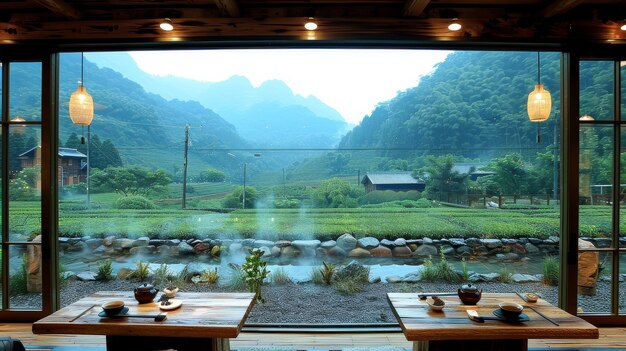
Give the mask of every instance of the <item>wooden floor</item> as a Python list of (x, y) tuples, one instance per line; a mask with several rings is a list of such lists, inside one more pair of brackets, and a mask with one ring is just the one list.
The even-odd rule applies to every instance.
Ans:
[[(317, 349), (337, 350), (347, 348), (382, 346), (393, 346), (411, 349), (411, 343), (407, 341), (401, 333), (330, 333), (326, 334), (320, 333), (252, 333), (242, 332), (237, 339), (231, 340), (231, 349), (246, 347), (278, 347), (293, 348), (298, 350)], [(20, 339), (26, 345), (104, 347), (104, 337), (88, 335), (32, 335), (30, 324), (0, 324), (0, 336), (9, 336)], [(536, 348), (626, 348), (626, 328), (600, 328), (600, 340), (530, 340), (529, 347)]]

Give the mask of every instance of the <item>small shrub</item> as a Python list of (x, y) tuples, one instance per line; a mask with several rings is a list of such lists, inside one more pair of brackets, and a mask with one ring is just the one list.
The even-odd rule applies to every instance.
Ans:
[(265, 278), (267, 278), (270, 273), (267, 269), (267, 262), (263, 261), (262, 258), (264, 251), (256, 248), (249, 251), (249, 255), (246, 257), (246, 261), (242, 266), (242, 270), (245, 277), (245, 282), (248, 287), (250, 292), (254, 292), (258, 303), (264, 303), (265, 301), (262, 295), (261, 287)]
[(299, 208), (300, 206), (300, 201), (297, 199), (277, 199), (273, 201), (273, 207), (276, 208)]
[(115, 204), (115, 208), (120, 209), (155, 209), (156, 207), (154, 203), (150, 200), (142, 196), (137, 196), (134, 195), (130, 196), (125, 196), (118, 199)]
[(154, 284), (159, 286), (163, 286), (167, 285), (172, 281), (176, 279), (176, 278), (170, 271), (167, 265), (168, 264), (161, 264), (158, 268), (154, 270)]
[(142, 261), (138, 260), (136, 263), (136, 268), (129, 276), (129, 278), (134, 279), (141, 281), (143, 281), (147, 280), (147, 279), (150, 274), (149, 267), (148, 263), (143, 263)]
[(203, 272), (201, 276), (201, 281), (206, 281), (208, 285), (212, 285), (218, 282), (219, 278), (218, 270), (219, 269), (215, 268)]
[(546, 284), (556, 286), (559, 282), (559, 261), (557, 257), (553, 256), (546, 256), (543, 261), (543, 282)]
[(462, 279), (457, 272), (455, 272), (451, 264), (449, 264), (442, 252), (440, 257), (440, 261), (435, 265), (435, 275), (437, 280), (447, 282), (458, 282)]
[(362, 291), (364, 284), (369, 283), (369, 268), (356, 263), (351, 263), (334, 273), (335, 277), (335, 289), (339, 292), (345, 294), (353, 294)]
[(508, 283), (512, 282), (512, 274), (509, 270), (507, 266), (508, 265), (502, 265), (502, 266), (499, 273), (500, 275), (497, 280), (503, 283)]
[(278, 269), (271, 273), (270, 277), (273, 284), (280, 285), (284, 285), (288, 284), (293, 283), (292, 279), (291, 279), (286, 271), (282, 268), (278, 268)]
[(112, 261), (109, 259), (107, 259), (103, 261), (99, 261), (97, 265), (97, 273), (96, 280), (101, 280), (105, 281), (112, 280), (114, 277), (112, 269)]

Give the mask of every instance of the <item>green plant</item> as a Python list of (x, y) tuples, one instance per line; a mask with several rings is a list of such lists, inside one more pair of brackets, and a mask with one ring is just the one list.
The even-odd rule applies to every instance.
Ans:
[(465, 282), (469, 281), (469, 274), (467, 266), (467, 263), (464, 256), (461, 261), (462, 273), (462, 277)]
[(545, 284), (557, 286), (559, 282), (559, 261), (557, 257), (551, 256), (546, 256), (543, 261), (543, 281)]
[(176, 278), (172, 274), (167, 265), (168, 264), (161, 264), (158, 268), (154, 270), (154, 274), (153, 281), (154, 279), (154, 284), (158, 286), (162, 286), (169, 285), (170, 282)]
[(369, 279), (369, 267), (364, 266), (353, 262), (338, 270), (334, 274), (335, 289), (341, 293), (348, 294), (353, 294), (362, 291), (364, 284), (368, 283)]
[(322, 268), (313, 268), (311, 272), (311, 279), (314, 284), (324, 284), (323, 279), (322, 272)]
[(112, 262), (109, 258), (105, 260), (97, 262), (97, 272), (96, 279), (106, 281), (111, 280), (115, 277), (112, 273)]
[(232, 271), (232, 273), (228, 280), (227, 287), (232, 290), (239, 291), (244, 290), (248, 287), (246, 281), (246, 276), (240, 266), (233, 264), (228, 264)]
[(14, 296), (28, 293), (27, 292), (27, 284), (26, 261), (26, 255), (23, 255), (22, 260), (22, 265), (17, 269), (16, 269), (14, 273), (10, 275), (9, 290), (9, 295)]
[(138, 260), (136, 263), (136, 268), (129, 276), (129, 278), (136, 279), (136, 280), (145, 281), (148, 277), (150, 273), (148, 263), (143, 263), (142, 261)]
[(120, 198), (116, 201), (115, 206), (118, 209), (152, 209), (156, 208), (155, 204), (150, 200), (142, 196), (134, 195), (125, 196)]
[(429, 256), (429, 258), (424, 260), (423, 264), (423, 268), (420, 275), (421, 279), (422, 280), (428, 282), (433, 282), (437, 280), (437, 276), (435, 267), (433, 265), (432, 260)]
[(217, 283), (219, 279), (218, 269), (214, 268), (203, 272), (201, 276), (201, 281), (205, 281), (210, 285)]
[(509, 270), (507, 266), (503, 264), (499, 272), (499, 276), (500, 275), (497, 280), (503, 283), (508, 283), (512, 282), (512, 274)]
[(435, 266), (435, 271), (436, 279), (441, 281), (448, 282), (458, 282), (462, 280), (458, 273), (454, 271), (453, 266), (449, 264), (443, 253), (441, 253), (439, 262)]
[(286, 271), (282, 268), (278, 268), (278, 269), (271, 273), (270, 277), (273, 284), (279, 285), (283, 285), (288, 284), (293, 282)]
[(323, 262), (323, 266), (321, 267), (319, 271), (321, 275), (321, 282), (326, 285), (330, 285), (332, 281), (333, 276), (335, 272), (335, 265), (331, 263)]
[(267, 262), (263, 261), (262, 257), (265, 252), (257, 248), (248, 251), (250, 255), (246, 256), (246, 261), (242, 266), (242, 270), (244, 274), (246, 284), (248, 287), (250, 292), (254, 292), (256, 297), (257, 302), (262, 303), (265, 301), (262, 295), (261, 287), (265, 278), (267, 278), (270, 273), (267, 269)]

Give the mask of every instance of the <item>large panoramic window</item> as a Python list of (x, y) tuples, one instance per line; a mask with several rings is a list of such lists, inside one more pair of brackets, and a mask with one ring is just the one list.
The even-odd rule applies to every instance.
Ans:
[[(454, 292), (464, 283), (473, 283), (486, 292), (534, 292), (553, 303), (558, 303), (560, 212), (558, 175), (560, 147), (560, 53), (541, 52), (541, 82), (552, 95), (552, 111), (547, 122), (529, 122), (526, 99), (537, 83), (537, 52), (492, 52), (396, 50), (235, 50), (93, 53), (69, 53), (61, 54), (58, 151), (59, 231), (63, 306), (97, 290), (130, 290), (143, 282), (190, 291), (247, 291), (243, 266), (256, 248), (269, 271), (261, 290), (264, 302), (255, 306), (247, 323), (394, 324), (386, 298), (386, 292)], [(597, 196), (606, 182), (594, 173), (599, 158), (590, 153), (588, 183), (580, 199), (591, 203), (580, 220), (593, 232), (605, 197)], [(68, 114), (68, 101), (80, 82), (93, 97), (95, 114), (90, 126), (73, 123)], [(583, 138), (598, 145), (589, 152), (603, 152), (611, 143), (597, 142), (598, 127)], [(589, 299), (590, 308), (603, 309), (603, 299)]]

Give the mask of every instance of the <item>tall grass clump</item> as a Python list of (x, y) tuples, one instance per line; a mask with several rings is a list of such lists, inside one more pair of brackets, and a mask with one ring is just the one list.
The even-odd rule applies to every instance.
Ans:
[(105, 260), (97, 262), (97, 271), (96, 280), (100, 280), (105, 281), (112, 280), (114, 277), (112, 273), (112, 262), (109, 258)]
[(214, 268), (203, 272), (200, 280), (207, 283), (207, 284), (212, 285), (217, 283), (219, 279), (218, 269)]
[(270, 276), (271, 282), (272, 284), (279, 285), (284, 285), (289, 284), (293, 282), (286, 271), (281, 267), (272, 272)]
[(421, 274), (421, 280), (428, 282), (433, 282), (437, 280), (437, 276), (435, 268), (432, 261), (431, 257), (430, 257), (426, 259), (425, 259), (423, 264), (423, 268)]
[(469, 274), (467, 266), (467, 263), (464, 256), (461, 261), (462, 273), (462, 278), (465, 282), (469, 281)]
[(149, 267), (148, 263), (143, 263), (142, 261), (138, 260), (136, 263), (136, 269), (132, 271), (130, 275), (129, 274), (129, 278), (134, 279), (141, 281), (146, 281), (150, 274)]
[(176, 278), (169, 269), (167, 265), (168, 264), (161, 264), (158, 268), (154, 270), (154, 284), (160, 286), (170, 285), (170, 281), (171, 282), (176, 279)]
[(507, 265), (502, 265), (502, 266), (499, 272), (499, 276), (497, 280), (500, 282), (504, 283), (508, 283), (512, 282), (512, 274), (508, 268)]
[(443, 253), (441, 253), (439, 262), (435, 266), (435, 274), (438, 280), (446, 282), (457, 282), (461, 281), (461, 277), (459, 275), (454, 269), (452, 265), (448, 262)]
[(553, 256), (546, 256), (543, 261), (543, 282), (546, 284), (556, 286), (559, 282), (559, 261), (557, 257)]
[(336, 272), (334, 281), (335, 283), (335, 288), (338, 292), (349, 295), (357, 293), (362, 291), (364, 287), (369, 281), (370, 268), (368, 267), (354, 263), (351, 263)]

